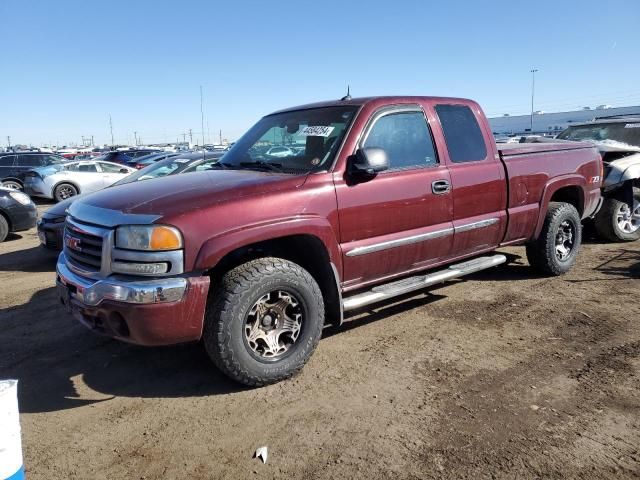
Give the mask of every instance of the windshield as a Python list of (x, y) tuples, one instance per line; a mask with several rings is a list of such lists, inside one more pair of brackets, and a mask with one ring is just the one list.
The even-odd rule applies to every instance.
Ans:
[(636, 123), (605, 123), (588, 125), (574, 126), (568, 128), (559, 134), (557, 138), (566, 140), (581, 141), (585, 140), (600, 141), (612, 140), (618, 142), (640, 147), (640, 122)]
[(338, 106), (294, 111), (271, 115), (264, 117), (241, 138), (221, 159), (220, 163), (223, 168), (268, 170), (289, 173), (306, 173), (310, 171), (326, 169), (330, 167), (346, 131), (358, 108), (357, 106)]

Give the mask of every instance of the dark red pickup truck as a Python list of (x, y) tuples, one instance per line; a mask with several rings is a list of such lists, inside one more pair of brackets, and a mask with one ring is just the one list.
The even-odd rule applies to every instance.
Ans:
[(497, 148), (484, 114), (475, 102), (462, 99), (430, 97), (376, 97), (327, 102), (286, 109), (260, 119), (211, 170), (115, 187), (81, 198), (70, 207), (65, 232), (65, 246), (57, 265), (57, 283), (61, 299), (82, 323), (97, 331), (135, 344), (158, 345), (202, 340), (214, 363), (229, 376), (247, 385), (261, 385), (281, 380), (301, 369), (318, 344), (324, 324), (341, 324), (345, 312), (506, 262), (506, 256), (490, 252), (504, 245), (524, 244), (531, 265), (553, 276), (566, 272), (575, 261), (581, 241), (581, 219), (592, 215), (599, 203), (602, 168), (601, 156), (593, 146), (579, 143), (508, 145)]

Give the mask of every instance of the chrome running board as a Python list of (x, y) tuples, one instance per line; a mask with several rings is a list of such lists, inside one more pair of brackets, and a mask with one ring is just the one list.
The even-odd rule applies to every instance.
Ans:
[(505, 263), (507, 260), (506, 256), (501, 254), (496, 255), (480, 257), (467, 261), (449, 266), (448, 268), (428, 274), (411, 277), (375, 287), (368, 291), (351, 296), (343, 299), (343, 307), (344, 311), (350, 311), (364, 306), (418, 290), (440, 283), (467, 275)]

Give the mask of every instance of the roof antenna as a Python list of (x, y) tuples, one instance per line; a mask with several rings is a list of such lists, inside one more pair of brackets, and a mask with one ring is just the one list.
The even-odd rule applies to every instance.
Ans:
[(348, 85), (347, 91), (347, 95), (341, 98), (341, 101), (347, 101), (352, 99), (351, 95), (350, 94), (350, 85)]

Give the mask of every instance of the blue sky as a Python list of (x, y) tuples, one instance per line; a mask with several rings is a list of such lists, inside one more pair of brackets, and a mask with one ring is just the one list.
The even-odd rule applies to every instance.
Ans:
[(108, 118), (112, 115), (116, 142), (133, 142), (134, 130), (147, 142), (174, 141), (190, 128), (200, 136), (199, 85), (204, 89), (205, 131), (213, 140), (220, 128), (228, 139), (236, 138), (262, 115), (283, 107), (342, 96), (349, 82), (354, 96), (401, 94), (460, 96), (477, 99), (489, 115), (526, 113), (530, 110), (531, 67), (539, 68), (536, 80), (536, 110), (557, 111), (598, 104), (640, 105), (640, 4), (639, 0), (575, 1), (378, 1), (356, 2), (326, 0), (306, 1), (144, 1), (0, 0), (2, 63), (0, 79), (0, 144), (10, 135), (13, 143), (80, 143), (82, 135), (94, 135), (98, 143), (110, 142)]

